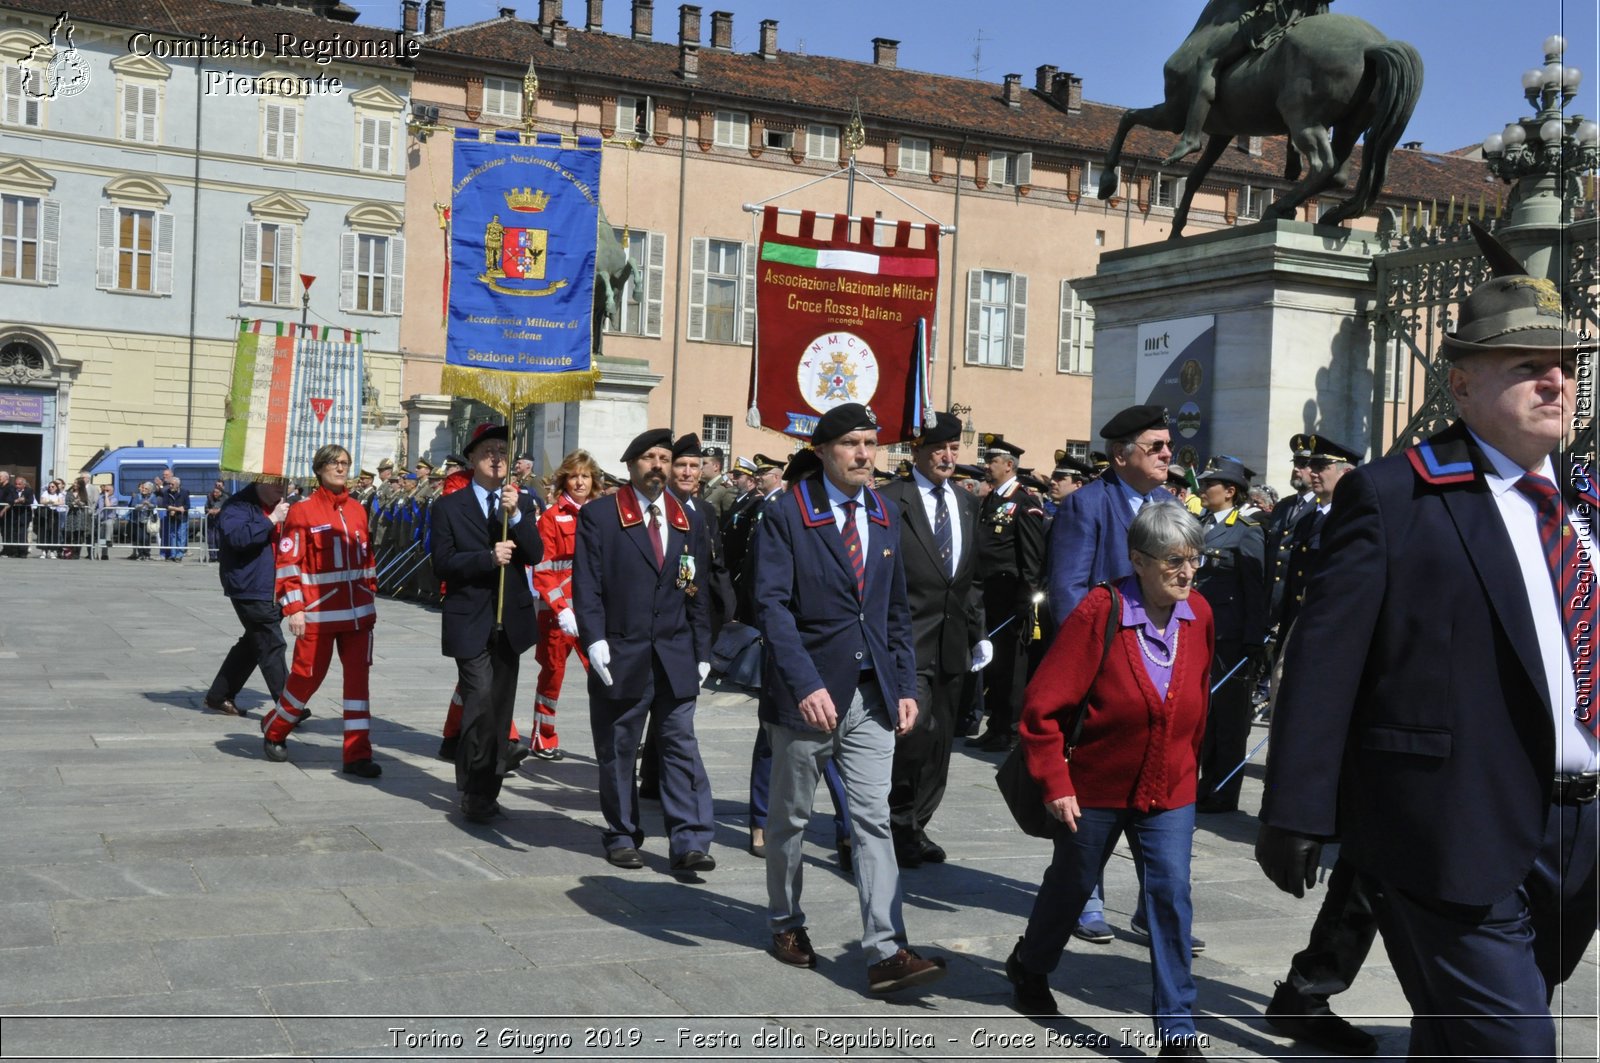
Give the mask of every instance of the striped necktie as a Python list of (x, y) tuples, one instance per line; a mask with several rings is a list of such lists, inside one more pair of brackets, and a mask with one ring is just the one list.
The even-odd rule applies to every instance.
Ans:
[(953, 535), (950, 522), (950, 515), (945, 496), (946, 488), (941, 485), (934, 488), (935, 514), (933, 529), (935, 544), (949, 578), (954, 578), (955, 559), (953, 553)]
[(1600, 736), (1600, 714), (1592, 711), (1595, 625), (1597, 621), (1595, 573), (1579, 551), (1578, 537), (1564, 518), (1558, 490), (1550, 481), (1539, 475), (1529, 473), (1517, 481), (1516, 488), (1533, 502), (1537, 515), (1539, 533), (1571, 651), (1576, 697), (1575, 714), (1593, 732)]
[(855, 511), (858, 504), (854, 499), (843, 502), (845, 517), (840, 533), (855, 576), (858, 598), (864, 599), (865, 575), (865, 561), (862, 544), (855, 518)]

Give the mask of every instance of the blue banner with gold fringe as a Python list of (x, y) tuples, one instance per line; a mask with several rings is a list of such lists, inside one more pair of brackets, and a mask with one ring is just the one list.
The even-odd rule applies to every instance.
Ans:
[(472, 398), (509, 413), (529, 403), (574, 401), (592, 397), (597, 374), (591, 363), (601, 144), (598, 138), (579, 138), (576, 147), (565, 147), (559, 134), (538, 134), (534, 144), (523, 144), (517, 131), (499, 130), (492, 142), (482, 142), (476, 129), (457, 129), (450, 223), (450, 266), (446, 363), (441, 384), (446, 392)]

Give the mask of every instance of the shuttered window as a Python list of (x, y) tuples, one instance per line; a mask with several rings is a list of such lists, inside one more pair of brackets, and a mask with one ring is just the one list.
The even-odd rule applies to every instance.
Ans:
[(626, 252), (633, 267), (632, 274), (623, 289), (617, 296), (617, 320), (606, 320), (605, 328), (608, 333), (650, 337), (662, 336), (665, 251), (666, 237), (661, 233), (614, 228), (618, 242), (627, 242)]
[(397, 315), (402, 311), (403, 295), (405, 242), (403, 237), (348, 232), (341, 235), (340, 305), (342, 310), (374, 314)]
[(294, 262), (295, 227), (276, 223), (251, 223), (243, 226), (241, 262), (241, 302), (289, 305), (292, 301)]
[(300, 107), (295, 104), (268, 102), (263, 105), (262, 118), (262, 157), (268, 161), (298, 161), (298, 130), (300, 119)]
[(388, 174), (393, 172), (393, 149), (395, 121), (386, 117), (363, 116), (359, 119), (360, 135), (359, 169), (368, 172)]
[[(38, 127), (42, 124), (41, 101), (25, 92), (23, 67), (18, 63), (7, 61), (3, 68), (3, 77), (0, 81), (0, 123), (7, 126)], [(42, 73), (35, 72), (35, 76), (42, 78)]]
[(523, 111), (523, 98), (521, 82), (497, 77), (484, 77), (482, 113), (487, 116), (520, 121)]
[(754, 342), (756, 286), (755, 246), (734, 241), (694, 238), (691, 247), (691, 271), (688, 329), (688, 339), (731, 344), (750, 344)]
[(968, 364), (1002, 367), (1021, 368), (1025, 364), (1026, 344), (1028, 278), (1021, 274), (989, 270), (971, 270), (969, 274), (966, 360)]
[(122, 83), (122, 107), (121, 136), (123, 140), (147, 143), (157, 143), (159, 138), (159, 110), (160, 92), (157, 86), (129, 81)]
[(61, 206), (55, 201), (16, 195), (2, 195), (0, 199), (0, 279), (32, 281), (53, 284), (57, 283), (57, 271)]
[(1058, 373), (1091, 373), (1093, 369), (1094, 315), (1092, 307), (1079, 296), (1068, 281), (1062, 280), (1060, 296), (1060, 328), (1058, 346)]
[(170, 295), (172, 291), (175, 227), (173, 215), (167, 212), (131, 208), (106, 206), (99, 208), (97, 271), (97, 287), (108, 290)]

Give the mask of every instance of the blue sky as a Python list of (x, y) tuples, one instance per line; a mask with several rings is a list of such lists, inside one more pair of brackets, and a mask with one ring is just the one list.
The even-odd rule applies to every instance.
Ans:
[[(707, 39), (711, 10), (732, 11), (738, 50), (756, 50), (760, 20), (779, 19), (780, 49), (870, 61), (872, 37), (900, 39), (900, 66), (969, 77), (977, 66), (982, 78), (998, 83), (1006, 73), (1020, 73), (1031, 86), (1035, 67), (1048, 63), (1083, 76), (1088, 100), (1137, 107), (1158, 101), (1162, 61), (1182, 39), (1203, 6), (1201, 0), (1013, 0), (1008, 4), (979, 0), (724, 0), (701, 3)], [(1590, 0), (1336, 0), (1332, 10), (1367, 19), (1390, 36), (1413, 42), (1423, 55), (1426, 71), (1424, 92), (1406, 138), (1422, 140), (1427, 150), (1446, 151), (1472, 144), (1526, 113), (1519, 83), (1523, 70), (1542, 64), (1541, 43), (1554, 32), (1568, 39), (1568, 64), (1580, 67), (1586, 79), (1569, 110), (1592, 117), (1600, 112), (1600, 46), (1597, 42), (1597, 3)], [(538, 0), (446, 0), (447, 27), (493, 18), (501, 6), (514, 6), (521, 18), (537, 18)], [(345, 0), (361, 10), (363, 25), (397, 26), (400, 0)], [(676, 41), (678, 5), (670, 0), (655, 0), (655, 40)], [(629, 32), (631, 0), (604, 0), (606, 31)], [(585, 18), (586, 0), (565, 0), (565, 18), (581, 27)]]

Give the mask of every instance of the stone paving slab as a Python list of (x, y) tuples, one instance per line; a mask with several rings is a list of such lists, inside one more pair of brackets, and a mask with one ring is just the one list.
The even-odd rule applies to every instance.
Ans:
[[(269, 764), (260, 755), (261, 690), (241, 694), (251, 719), (204, 712), (200, 700), (237, 628), (208, 566), (162, 566), (157, 589), (146, 566), (56, 566), (0, 561), (7, 606), (0, 617), (0, 659), (27, 682), (0, 691), (0, 1055), (157, 1059), (586, 1058), (1081, 1058), (1148, 1055), (1148, 948), (1125, 930), (1138, 890), (1125, 845), (1106, 869), (1112, 945), (1071, 945), (1052, 981), (1067, 1017), (1043, 1025), (1013, 1014), (1002, 964), (1030, 911), (1049, 847), (1017, 833), (993, 788), (997, 757), (956, 748), (947, 798), (931, 831), (951, 859), (902, 874), (904, 914), (913, 945), (950, 960), (950, 976), (924, 994), (889, 1001), (865, 996), (856, 887), (836, 870), (824, 795), (806, 843), (805, 909), (822, 962), (816, 972), (783, 968), (766, 952), (765, 863), (743, 851), (753, 701), (736, 691), (705, 694), (696, 725), (715, 799), (717, 871), (683, 881), (669, 873), (658, 803), (643, 803), (646, 869), (624, 873), (603, 863), (585, 695), (573, 679), (559, 709), (567, 760), (526, 763), (501, 794), (508, 815), (484, 827), (459, 820), (452, 766), (434, 755), (455, 673), (438, 652), (438, 615), (413, 604), (382, 602), (372, 687), (374, 743), (385, 776), (374, 784), (341, 775), (337, 676), (313, 700), (314, 717), (290, 740), (291, 764)], [(1268, 1031), (1259, 1014), (1308, 931), (1322, 892), (1298, 901), (1270, 887), (1252, 861), (1260, 773), (1251, 767), (1240, 814), (1202, 817), (1193, 843), (1196, 930), (1211, 946), (1195, 961), (1202, 1025), (1215, 1059), (1314, 1056)], [(1405, 1053), (1407, 1011), (1380, 943), (1338, 1008), (1378, 1034), (1385, 1055)], [(1558, 998), (1568, 1058), (1594, 1058), (1600, 952), (1593, 949)], [(529, 657), (523, 672), (518, 724), (529, 722), (536, 669)], [(63, 664), (62, 645), (94, 646), (91, 672)], [(63, 598), (97, 603), (58, 620)]]

